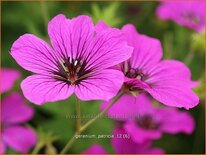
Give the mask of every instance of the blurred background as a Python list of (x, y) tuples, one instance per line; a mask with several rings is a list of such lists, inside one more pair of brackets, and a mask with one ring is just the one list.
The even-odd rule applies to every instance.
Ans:
[[(154, 12), (159, 2), (2, 2), (2, 37), (1, 60), (2, 67), (14, 68), (20, 70), (22, 73), (22, 77), (15, 85), (12, 91), (16, 90), (21, 92), (20, 85), (21, 80), (31, 74), (19, 67), (9, 54), (9, 51), (14, 41), (20, 36), (26, 33), (31, 33), (48, 41), (49, 41), (47, 34), (47, 24), (50, 19), (56, 15), (61, 13), (65, 14), (68, 18), (72, 18), (81, 14), (87, 14), (91, 16), (96, 23), (100, 19), (105, 21), (108, 25), (120, 28), (125, 24), (130, 23), (134, 24), (139, 32), (156, 38), (160, 39), (164, 50), (164, 58), (169, 59), (175, 59), (186, 62), (192, 72), (192, 80), (200, 80), (200, 84), (195, 90), (200, 98), (200, 104), (189, 111), (193, 115), (196, 122), (196, 128), (192, 135), (179, 134), (173, 135), (166, 134), (159, 140), (154, 141), (153, 146), (161, 147), (168, 153), (204, 153), (205, 145), (205, 123), (204, 86), (204, 76), (205, 72), (204, 63), (204, 53), (205, 49), (204, 40), (204, 36), (198, 35), (193, 31), (169, 21), (160, 21)], [(40, 140), (50, 142), (51, 145), (47, 145), (46, 149), (55, 149), (59, 152), (75, 131), (75, 119), (68, 119), (68, 115), (75, 114), (75, 98), (72, 97), (67, 100), (53, 103), (46, 104), (42, 106), (37, 106), (28, 102), (33, 107), (36, 109), (35, 117), (28, 123), (39, 133)], [(112, 148), (110, 143), (110, 139), (79, 139), (71, 148), (70, 153), (80, 153), (94, 143), (102, 144), (109, 153), (113, 153)], [(106, 134), (110, 135), (112, 132), (115, 125), (115, 122), (108, 118), (102, 118), (101, 120), (96, 122), (96, 124), (88, 128), (83, 134)], [(92, 101), (90, 102), (81, 102), (82, 113), (85, 115), (89, 114), (96, 115), (99, 111), (99, 101)], [(46, 148), (43, 148), (39, 153), (44, 153)], [(7, 153), (15, 153), (11, 148)], [(87, 121), (86, 117), (83, 121)]]

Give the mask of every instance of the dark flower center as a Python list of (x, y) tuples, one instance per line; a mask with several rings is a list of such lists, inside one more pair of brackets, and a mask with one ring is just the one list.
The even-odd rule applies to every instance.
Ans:
[[(147, 77), (142, 71), (141, 69), (137, 68), (133, 68), (131, 67), (131, 63), (128, 61), (126, 61), (122, 66), (122, 70), (124, 73), (126, 77), (133, 79), (137, 79), (143, 81), (145, 81)], [(124, 83), (124, 87), (125, 91), (134, 92), (144, 92), (144, 90), (142, 88), (141, 84), (137, 85), (139, 84), (131, 82), (126, 83), (128, 82)]]
[(137, 117), (135, 120), (137, 125), (144, 129), (151, 130), (153, 130), (159, 128), (160, 124), (157, 122), (156, 121), (152, 116), (148, 115), (143, 115), (145, 116)]
[(70, 57), (66, 60), (60, 60), (59, 65), (59, 72), (54, 74), (56, 79), (64, 81), (70, 84), (79, 84), (81, 80), (82, 80), (88, 77), (90, 72), (85, 69), (85, 62), (84, 62), (80, 59), (71, 59)]
[(144, 74), (138, 69), (130, 68), (126, 73), (125, 75), (130, 78), (136, 78), (140, 80), (143, 80)]

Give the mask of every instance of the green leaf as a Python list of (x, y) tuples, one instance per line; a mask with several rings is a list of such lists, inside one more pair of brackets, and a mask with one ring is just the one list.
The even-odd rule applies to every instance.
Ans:
[(91, 9), (92, 13), (90, 15), (93, 19), (95, 22), (95, 23), (99, 21), (100, 20), (102, 20), (109, 25), (113, 27), (120, 25), (120, 24), (122, 21), (123, 20), (119, 17), (117, 15), (120, 5), (120, 3), (118, 2), (114, 2), (112, 3), (111, 3), (107, 6), (103, 8), (100, 8), (95, 2), (92, 6)]

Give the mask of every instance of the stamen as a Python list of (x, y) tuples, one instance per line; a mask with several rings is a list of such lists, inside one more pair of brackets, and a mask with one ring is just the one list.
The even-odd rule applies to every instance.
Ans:
[(79, 63), (78, 62), (76, 59), (74, 62), (74, 66), (75, 66)]
[[(54, 76), (57, 78), (57, 79), (65, 81), (65, 80), (71, 83), (71, 84), (75, 84), (78, 81), (87, 77), (88, 73), (87, 74), (83, 67), (82, 66), (83, 62), (79, 59), (74, 60), (74, 59), (71, 60), (70, 56), (68, 59), (64, 59), (63, 61), (63, 59), (59, 60), (60, 66), (61, 67), (59, 72), (60, 73)], [(81, 70), (81, 74), (79, 73)]]

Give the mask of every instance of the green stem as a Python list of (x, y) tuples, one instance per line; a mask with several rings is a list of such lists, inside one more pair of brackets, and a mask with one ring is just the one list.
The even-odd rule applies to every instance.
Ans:
[(82, 133), (85, 130), (91, 125), (105, 114), (114, 104), (114, 103), (125, 93), (121, 91), (121, 92), (116, 95), (118, 96), (115, 96), (109, 105), (100, 113), (95, 117), (87, 122), (87, 123), (82, 126), (79, 131), (74, 134), (73, 136), (68, 142), (65, 146), (60, 153), (60, 154), (64, 154), (69, 150), (72, 145), (76, 140), (77, 139), (76, 137), (77, 135)]
[(81, 127), (81, 110), (80, 105), (80, 101), (76, 96), (76, 112), (77, 116), (76, 123), (77, 127), (76, 125), (77, 129), (77, 131), (78, 133)]
[(35, 147), (31, 153), (32, 154), (37, 154), (43, 146), (41, 143), (37, 143)]
[(82, 126), (80, 132), (83, 132), (85, 129), (96, 121), (99, 119), (97, 118), (101, 118), (113, 105), (123, 94), (123, 92), (120, 92), (111, 102), (102, 112), (97, 115), (95, 116), (97, 117), (95, 117), (87, 122), (87, 123)]

